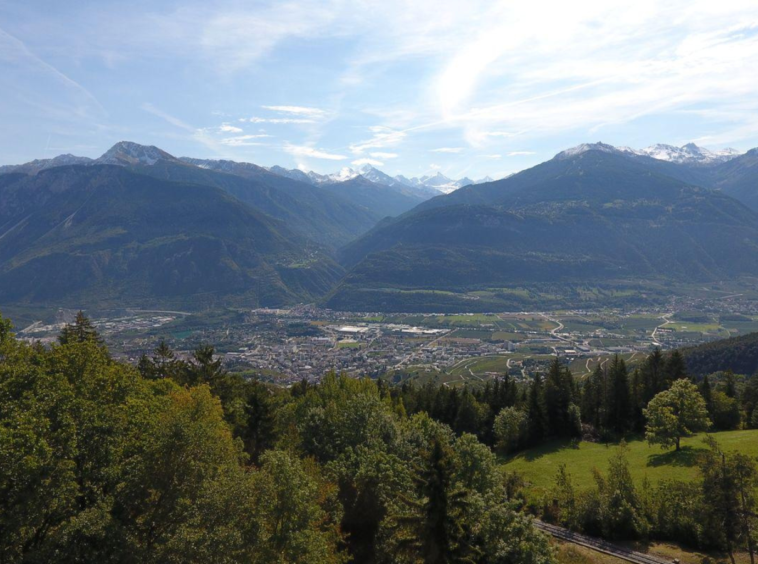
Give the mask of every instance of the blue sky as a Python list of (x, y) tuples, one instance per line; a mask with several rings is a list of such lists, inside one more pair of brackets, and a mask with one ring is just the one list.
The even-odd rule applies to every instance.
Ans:
[(692, 141), (709, 148), (733, 147), (744, 150), (758, 146), (758, 7), (756, 0), (589, 1), (367, 0), (202, 1), (2, 0), (0, 6), (0, 165), (67, 153), (96, 157), (119, 139), (154, 144), (178, 156), (221, 158), (328, 172), (369, 162), (391, 174), (420, 175), (441, 171), (451, 177), (498, 177), (531, 166), (574, 144), (599, 141), (638, 148), (659, 142), (679, 145)]

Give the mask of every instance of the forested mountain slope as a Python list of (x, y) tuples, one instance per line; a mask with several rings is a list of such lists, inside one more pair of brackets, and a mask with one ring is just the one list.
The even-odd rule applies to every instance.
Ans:
[(645, 165), (612, 153), (590, 150), (564, 158), (557, 158), (502, 181), (468, 187), (424, 203), (401, 217), (384, 222), (342, 250), (343, 264), (352, 268), (330, 303), (344, 307), (356, 307), (365, 288), (428, 289), (460, 291), (486, 287), (541, 282), (577, 282), (622, 279), (708, 280), (758, 273), (758, 214), (721, 192), (704, 189), (649, 170)]
[(161, 180), (115, 165), (55, 167), (33, 176), (14, 174), (0, 176), (0, 302), (31, 302), (55, 305), (108, 303), (115, 300), (121, 306), (133, 303), (155, 303), (200, 306), (219, 301), (243, 299), (252, 304), (278, 305), (296, 300), (310, 300), (328, 290), (342, 272), (319, 247), (294, 234), (283, 223), (252, 209), (218, 188)]

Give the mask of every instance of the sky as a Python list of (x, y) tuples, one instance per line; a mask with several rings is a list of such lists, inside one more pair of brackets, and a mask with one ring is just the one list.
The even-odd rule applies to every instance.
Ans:
[(157, 146), (177, 156), (219, 158), (327, 172), (369, 164), (394, 175), (417, 176), (441, 172), (453, 178), (501, 177), (545, 161), (565, 148), (593, 141), (640, 148), (656, 143), (680, 145), (690, 142), (713, 149), (729, 147), (745, 150), (758, 146), (758, 2), (754, 0), (624, 0), (520, 1), (466, 0), (332, 0), (224, 1), (0, 0), (0, 164), (14, 164), (65, 153), (97, 157), (120, 139)]

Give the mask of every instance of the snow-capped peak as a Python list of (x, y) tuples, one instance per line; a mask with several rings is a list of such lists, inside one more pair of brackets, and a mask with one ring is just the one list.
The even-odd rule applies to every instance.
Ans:
[(152, 165), (161, 160), (165, 160), (176, 161), (176, 158), (164, 151), (154, 146), (147, 146), (127, 141), (121, 141), (115, 145), (95, 161), (98, 164), (108, 164), (125, 166), (138, 165)]
[(573, 157), (592, 150), (610, 153), (621, 153), (623, 151), (615, 147), (601, 142), (595, 143), (584, 143), (574, 147), (565, 150), (557, 154), (555, 158), (561, 160)]
[(638, 151), (637, 154), (642, 154), (660, 160), (678, 163), (699, 164), (709, 164), (728, 161), (742, 154), (742, 153), (734, 149), (729, 148), (713, 151), (697, 146), (693, 142), (679, 147), (663, 144), (657, 144)]
[(655, 159), (682, 164), (700, 164), (704, 165), (725, 162), (741, 155), (741, 152), (730, 148), (712, 151), (698, 146), (693, 143), (686, 144), (681, 147), (663, 144), (657, 144), (641, 149), (635, 149), (628, 147), (617, 147), (599, 142), (597, 143), (586, 143), (560, 152), (555, 158), (560, 160), (568, 158), (593, 150), (612, 153), (648, 157)]
[(336, 173), (328, 176), (332, 181), (339, 182), (343, 182), (354, 178), (360, 175), (360, 172), (354, 169), (347, 167), (343, 167), (340, 171)]

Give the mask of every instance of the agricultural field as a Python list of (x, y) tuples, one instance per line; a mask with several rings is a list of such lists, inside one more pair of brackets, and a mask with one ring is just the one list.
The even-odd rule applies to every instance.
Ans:
[[(575, 377), (581, 377), (592, 373), (599, 365), (604, 368), (613, 360), (613, 355), (602, 355), (604, 356), (578, 358), (574, 360), (569, 364), (569, 368)], [(620, 354), (619, 357), (624, 360), (628, 368), (633, 369), (639, 361), (640, 362), (646, 358), (646, 354), (641, 352)]]
[[(602, 471), (607, 470), (607, 462), (617, 445), (585, 442), (554, 441), (504, 459), (504, 468), (521, 473), (527, 482), (529, 495), (539, 495), (552, 488), (559, 465), (565, 464), (571, 475), (574, 485), (578, 489), (591, 487), (593, 483), (592, 470), (596, 468)], [(706, 448), (702, 441), (706, 434), (695, 436), (682, 440), (682, 448), (679, 452), (650, 445), (640, 438), (629, 441), (627, 454), (633, 479), (639, 486), (646, 477), (652, 483), (667, 479), (693, 480), (697, 475), (697, 455)], [(720, 432), (712, 434), (726, 451), (736, 450), (758, 458), (758, 429)]]

